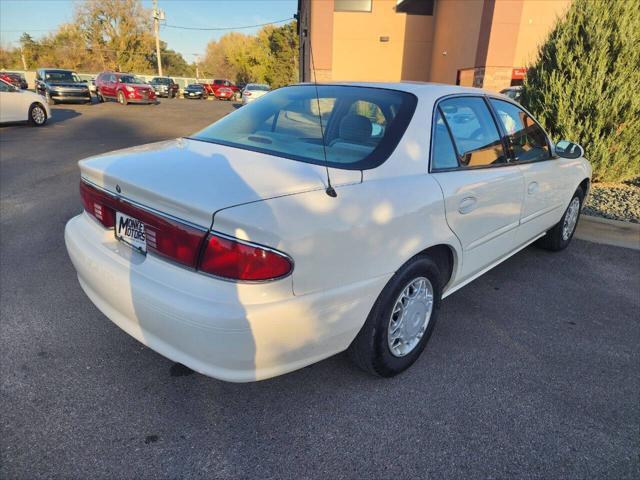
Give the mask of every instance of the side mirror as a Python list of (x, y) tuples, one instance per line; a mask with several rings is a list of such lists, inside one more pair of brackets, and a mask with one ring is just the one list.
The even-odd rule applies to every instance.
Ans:
[(576, 143), (565, 140), (561, 140), (555, 145), (554, 150), (557, 156), (570, 159), (574, 159), (579, 158), (584, 156), (584, 151), (583, 147)]

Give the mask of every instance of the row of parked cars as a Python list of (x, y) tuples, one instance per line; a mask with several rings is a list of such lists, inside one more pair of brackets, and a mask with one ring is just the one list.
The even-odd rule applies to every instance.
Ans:
[[(149, 83), (133, 74), (117, 72), (102, 72), (94, 79), (82, 79), (72, 70), (43, 68), (37, 70), (35, 81), (35, 94), (26, 90), (28, 86), (23, 75), (10, 72), (0, 72), (0, 94), (2, 98), (2, 108), (0, 114), (0, 123), (28, 120), (36, 126), (44, 125), (51, 114), (48, 106), (58, 103), (90, 103), (94, 94), (100, 102), (114, 100), (123, 105), (130, 103), (157, 103), (157, 97), (175, 98), (180, 95), (180, 86), (171, 77), (154, 77)], [(248, 103), (270, 90), (270, 86), (263, 84), (254, 84), (236, 85), (227, 80), (215, 80), (211, 83), (196, 83), (188, 85), (182, 92), (183, 98), (205, 99), (211, 96), (223, 100), (242, 99), (243, 104)]]

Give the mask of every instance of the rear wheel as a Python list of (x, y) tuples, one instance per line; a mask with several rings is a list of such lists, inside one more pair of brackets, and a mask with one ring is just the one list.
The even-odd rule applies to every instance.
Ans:
[(31, 104), (29, 111), (29, 119), (30, 123), (34, 126), (42, 126), (46, 123), (47, 119), (47, 115), (44, 106), (38, 103)]
[(354, 363), (367, 372), (384, 377), (390, 377), (400, 373), (412, 365), (423, 351), (435, 326), (441, 295), (440, 272), (436, 264), (427, 256), (418, 256), (408, 262), (391, 278), (377, 299), (363, 327), (349, 347), (349, 354)]
[(127, 100), (123, 92), (121, 91), (119, 91), (117, 97), (118, 103), (120, 103), (122, 105), (127, 105)]
[(103, 96), (98, 92), (96, 92), (96, 96), (99, 103), (104, 103), (105, 100)]
[(575, 232), (579, 218), (583, 200), (584, 200), (584, 192), (579, 187), (574, 194), (560, 222), (547, 232), (545, 236), (538, 241), (537, 245), (548, 250), (555, 251), (559, 251), (565, 249), (571, 241)]

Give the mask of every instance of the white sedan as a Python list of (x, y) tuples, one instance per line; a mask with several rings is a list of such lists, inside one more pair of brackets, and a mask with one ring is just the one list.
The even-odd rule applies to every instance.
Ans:
[(570, 243), (590, 184), (591, 169), (579, 145), (564, 141), (555, 146), (531, 115), (505, 96), (471, 88), (417, 83), (300, 85), (277, 89), (260, 101), (238, 110), (192, 136), (118, 151), (80, 161), (83, 212), (66, 223), (65, 242), (83, 290), (101, 311), (126, 332), (166, 357), (211, 377), (238, 382), (265, 379), (309, 365), (346, 349), (364, 370), (385, 377), (400, 373), (417, 359), (432, 334), (441, 300), (533, 242), (552, 250), (562, 250)]
[(264, 84), (259, 84), (251, 83), (246, 85), (242, 92), (242, 104), (245, 105), (259, 98), (267, 93), (271, 90), (271, 86)]
[(22, 90), (15, 87), (4, 80), (0, 80), (0, 123), (29, 121), (33, 126), (43, 126), (51, 116), (51, 111), (45, 100), (42, 96), (27, 90)]

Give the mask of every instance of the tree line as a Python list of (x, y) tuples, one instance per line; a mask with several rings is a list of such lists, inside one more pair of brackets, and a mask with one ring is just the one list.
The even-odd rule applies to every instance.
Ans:
[[(21, 36), (18, 47), (0, 48), (0, 69), (32, 70), (41, 67), (67, 68), (83, 72), (96, 72), (106, 70), (151, 74), (156, 72), (157, 61), (151, 11), (142, 6), (140, 0), (85, 0), (76, 4), (73, 20), (61, 26), (55, 31), (37, 40), (26, 32)], [(171, 76), (184, 76), (193, 77), (198, 70), (201, 77), (209, 78), (213, 77), (224, 78), (239, 82), (256, 82), (269, 83), (275, 87), (296, 81), (298, 48), (295, 22), (279, 26), (265, 26), (253, 36), (233, 32), (207, 44), (206, 53), (200, 63), (190, 63), (179, 53), (169, 49), (166, 42), (161, 42), (161, 57), (164, 73)]]

